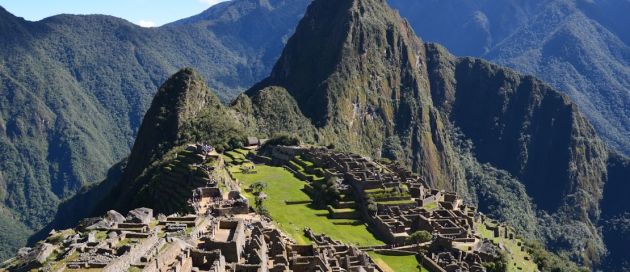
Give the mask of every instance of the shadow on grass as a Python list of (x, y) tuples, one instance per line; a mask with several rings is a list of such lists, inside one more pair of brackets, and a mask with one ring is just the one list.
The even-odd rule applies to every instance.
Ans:
[(333, 221), (332, 223), (335, 225), (340, 225), (355, 226), (359, 226), (364, 225), (364, 223), (360, 221), (355, 221), (337, 222)]

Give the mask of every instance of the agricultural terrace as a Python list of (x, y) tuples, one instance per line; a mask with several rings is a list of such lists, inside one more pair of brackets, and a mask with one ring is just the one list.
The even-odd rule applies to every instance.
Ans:
[(429, 272), (423, 267), (420, 271), (418, 267), (419, 263), (417, 261), (415, 256), (391, 256), (379, 254), (374, 252), (370, 252), (369, 254), (376, 264), (377, 264), (386, 272), (411, 271)]
[[(370, 233), (362, 221), (343, 219), (328, 219), (329, 212), (325, 209), (314, 209), (310, 204), (311, 198), (302, 190), (307, 183), (298, 179), (289, 171), (281, 167), (275, 167), (263, 165), (256, 165), (256, 174), (245, 174), (238, 172), (232, 172), (243, 188), (247, 188), (250, 185), (259, 181), (267, 183), (267, 187), (264, 191), (267, 196), (265, 206), (276, 224), (300, 244), (310, 244), (309, 238), (305, 237), (303, 231), (306, 227), (310, 228), (316, 233), (324, 233), (334, 239), (350, 244), (361, 246), (372, 246), (385, 244)], [(254, 203), (254, 196), (249, 193), (244, 193), (251, 203)], [(297, 204), (287, 204), (287, 202)]]
[[(304, 228), (308, 227), (316, 233), (323, 233), (336, 240), (358, 246), (376, 246), (385, 244), (368, 231), (364, 221), (349, 219), (333, 219), (329, 218), (331, 207), (318, 209), (311, 205), (311, 198), (304, 190), (307, 182), (299, 179), (290, 171), (284, 168), (265, 165), (254, 165), (246, 159), (247, 151), (231, 151), (224, 155), (229, 170), (241, 185), (241, 188), (246, 188), (257, 182), (264, 182), (268, 186), (263, 190), (267, 196), (265, 204), (275, 224), (294, 239), (299, 244), (307, 244), (311, 242), (304, 234)], [(418, 271), (418, 263), (415, 256), (389, 256), (371, 252), (370, 255), (378, 265), (388, 272)], [(297, 173), (315, 182), (323, 182), (323, 178), (316, 174), (324, 171), (312, 163), (298, 156), (290, 161), (288, 167)], [(254, 197), (251, 193), (244, 192), (251, 204), (255, 202)], [(336, 213), (351, 212), (355, 209), (333, 209)], [(254, 166), (254, 171), (241, 171)], [(420, 271), (428, 271), (424, 269)]]
[(517, 271), (537, 271), (537, 267), (532, 258), (526, 250), (527, 249), (523, 250), (522, 246), (523, 244), (521, 240), (517, 239), (505, 239), (503, 236), (497, 237), (494, 236), (493, 231), (489, 230), (486, 226), (486, 224), (493, 224), (490, 222), (479, 222), (476, 224), (478, 233), (482, 238), (486, 238), (492, 241), (496, 244), (500, 244), (504, 246), (508, 252), (510, 252), (508, 259), (508, 272)]

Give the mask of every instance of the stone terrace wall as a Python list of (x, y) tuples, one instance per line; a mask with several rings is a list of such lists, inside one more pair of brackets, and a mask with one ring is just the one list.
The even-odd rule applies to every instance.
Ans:
[(177, 257), (181, 255), (184, 249), (183, 242), (179, 241), (179, 242), (175, 241), (175, 242), (168, 244), (164, 250), (150, 262), (148, 263), (143, 272), (152, 272), (165, 271), (173, 262), (177, 261)]
[(113, 261), (103, 269), (103, 272), (115, 272), (126, 271), (131, 265), (139, 260), (143, 256), (156, 244), (162, 240), (156, 235), (152, 235), (146, 239), (139, 245), (131, 249), (130, 252), (118, 258)]

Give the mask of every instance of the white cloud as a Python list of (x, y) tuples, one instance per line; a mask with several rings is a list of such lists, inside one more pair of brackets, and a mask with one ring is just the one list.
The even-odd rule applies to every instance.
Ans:
[(140, 20), (137, 24), (142, 27), (146, 27), (147, 28), (151, 27), (155, 27), (158, 25), (155, 22), (147, 20)]
[(227, 1), (225, 0), (198, 0), (198, 2), (199, 2), (206, 5), (211, 6), (212, 6), (221, 2)]

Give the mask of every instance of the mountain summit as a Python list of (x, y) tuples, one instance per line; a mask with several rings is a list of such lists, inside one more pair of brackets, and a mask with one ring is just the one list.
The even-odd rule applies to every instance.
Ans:
[[(391, 98), (399, 98), (405, 92), (414, 92), (422, 104), (429, 101), (428, 85), (422, 85), (421, 77), (427, 73), (420, 62), (423, 45), (405, 21), (404, 21), (382, 1), (368, 0), (356, 1), (344, 0), (342, 1), (316, 1), (310, 6), (269, 77), (248, 92), (253, 94), (258, 89), (274, 85), (283, 87), (295, 98), (303, 111), (318, 127), (322, 127), (337, 117), (345, 117), (339, 108), (331, 108), (335, 103), (354, 104), (358, 106), (355, 117), (359, 117), (369, 107), (379, 115), (392, 115), (391, 111), (387, 112), (381, 108), (391, 106), (380, 103), (391, 104)], [(368, 91), (376, 92), (376, 99), (361, 101), (349, 101)], [(404, 86), (410, 90), (402, 90)], [(379, 96), (386, 99), (379, 100)]]
[[(146, 173), (148, 169), (156, 168), (155, 162), (167, 159), (166, 154), (174, 148), (190, 142), (208, 139), (214, 144), (220, 142), (223, 138), (226, 143), (230, 138), (236, 137), (244, 132), (241, 125), (233, 121), (234, 117), (223, 105), (215, 93), (211, 92), (202, 77), (192, 69), (187, 68), (181, 70), (166, 81), (156, 95), (143, 121), (123, 175), (119, 188), (109, 195), (109, 199), (115, 199), (116, 208), (126, 210), (138, 205), (150, 205), (161, 200), (153, 196), (143, 199), (140, 192), (146, 189), (147, 182), (153, 181), (155, 177)], [(149, 203), (140, 204), (142, 200)]]
[(246, 94), (255, 97), (269, 88), (282, 88), (294, 98), (300, 110), (319, 131), (315, 137), (319, 142), (336, 143), (342, 148), (358, 151), (379, 157), (384, 154), (388, 157), (405, 161), (423, 174), (430, 183), (446, 188), (456, 187), (453, 181), (462, 180), (452, 163), (453, 152), (448, 142), (442, 118), (432, 106), (424, 46), (406, 22), (387, 6), (383, 0), (344, 0), (340, 1), (315, 1), (310, 6), (269, 77), (249, 90)]

